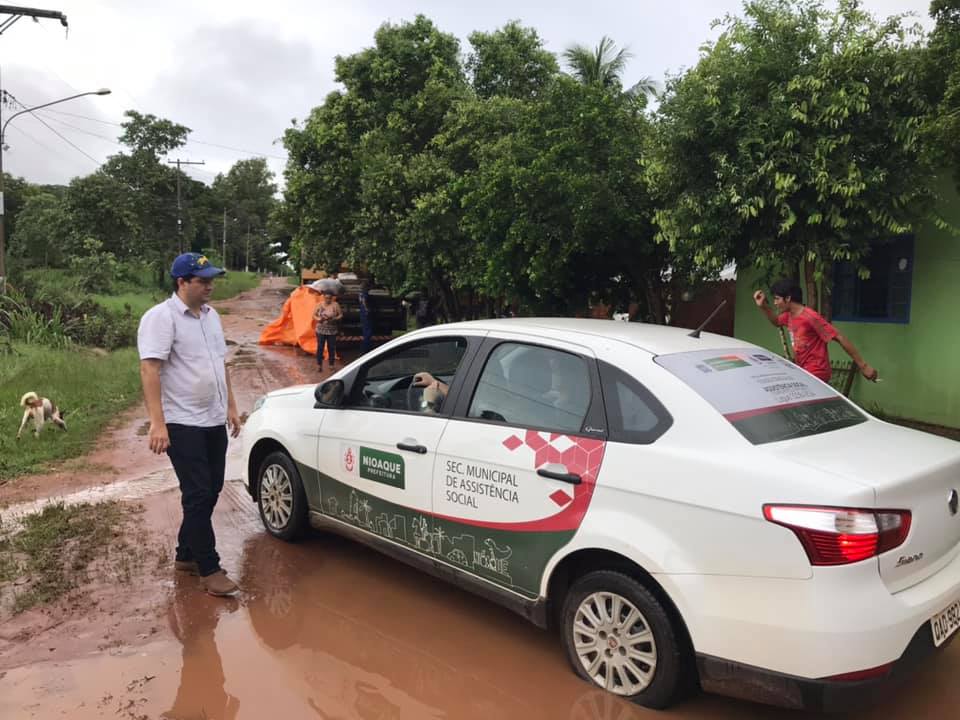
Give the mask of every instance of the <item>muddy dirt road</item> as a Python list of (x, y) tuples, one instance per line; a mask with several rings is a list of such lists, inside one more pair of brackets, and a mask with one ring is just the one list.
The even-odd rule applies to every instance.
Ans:
[[(144, 531), (144, 566), (130, 584), (93, 583), (80, 596), (51, 608), (31, 611), (7, 621), (0, 630), (0, 718), (246, 719), (275, 718), (439, 719), (620, 720), (666, 717), (688, 720), (805, 718), (805, 713), (791, 713), (710, 696), (698, 696), (666, 714), (645, 711), (580, 682), (568, 668), (557, 639), (504, 610), (342, 539), (319, 534), (296, 546), (275, 541), (263, 532), (257, 512), (239, 481), (239, 443), (230, 443), (226, 486), (214, 518), (222, 561), (244, 589), (239, 598), (227, 600), (205, 596), (196, 578), (172, 573), (172, 545), (179, 522), (179, 496), (166, 459), (150, 456), (143, 436), (144, 410), (137, 407), (118, 421), (84, 462), (3, 488), (1, 518), (36, 506), (51, 496), (93, 500), (110, 498), (142, 504), (138, 523)], [(251, 292), (220, 304), (227, 336), (233, 343), (229, 359), (242, 413), (267, 389), (319, 379), (313, 359), (289, 349), (257, 347), (260, 328), (277, 314), (289, 287), (274, 279)], [(955, 643), (926, 666), (887, 703), (854, 716), (860, 720), (957, 717), (960, 704), (960, 643)]]

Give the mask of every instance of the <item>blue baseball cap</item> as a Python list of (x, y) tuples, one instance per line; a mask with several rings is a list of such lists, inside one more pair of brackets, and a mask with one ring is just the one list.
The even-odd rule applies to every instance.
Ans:
[(202, 278), (212, 278), (225, 274), (225, 270), (213, 266), (204, 255), (197, 253), (184, 253), (175, 258), (172, 264), (170, 274), (174, 278), (180, 278), (190, 275)]

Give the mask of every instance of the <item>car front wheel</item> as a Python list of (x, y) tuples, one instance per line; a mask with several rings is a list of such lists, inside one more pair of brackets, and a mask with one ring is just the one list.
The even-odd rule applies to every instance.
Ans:
[(302, 536), (308, 528), (307, 503), (299, 473), (294, 463), (286, 453), (278, 451), (267, 456), (261, 464), (258, 476), (259, 481), (258, 504), (261, 518), (267, 531), (274, 536), (287, 541), (294, 540)]
[(615, 694), (651, 708), (666, 708), (676, 697), (681, 687), (682, 659), (681, 645), (669, 616), (655, 596), (634, 578), (618, 572), (605, 570), (588, 573), (578, 579), (568, 591), (562, 608), (562, 639), (570, 662), (578, 676)]

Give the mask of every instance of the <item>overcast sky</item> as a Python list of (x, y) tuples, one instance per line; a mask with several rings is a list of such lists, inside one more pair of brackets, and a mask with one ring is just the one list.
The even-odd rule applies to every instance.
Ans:
[[(468, 2), (351, 0), (193, 1), (62, 0), (58, 3), (22, 0), (18, 4), (65, 12), (70, 28), (66, 32), (57, 21), (21, 19), (0, 36), (0, 79), (3, 87), (28, 106), (102, 87), (111, 88), (111, 96), (81, 98), (41, 112), (48, 127), (26, 113), (8, 126), (3, 163), (5, 171), (39, 183), (67, 183), (71, 178), (93, 172), (106, 157), (121, 150), (116, 141), (126, 108), (178, 121), (192, 129), (191, 143), (170, 157), (207, 163), (187, 170), (193, 177), (208, 183), (239, 159), (264, 155), (280, 180), (286, 154), (278, 140), (293, 118), (303, 119), (334, 87), (333, 58), (372, 46), (374, 31), (385, 22), (399, 23), (423, 12), (443, 31), (457, 35), (464, 53), (470, 52), (466, 36), (474, 30), (491, 31), (515, 18), (538, 31), (548, 49), (558, 54), (575, 42), (593, 47), (605, 33), (634, 53), (624, 77), (626, 86), (647, 75), (659, 80), (696, 63), (699, 45), (713, 36), (710, 20), (741, 8), (737, 0), (677, 0), (670, 2), (595, 0), (591, 2), (478, 0)], [(928, 0), (865, 0), (864, 5), (878, 16), (911, 11), (929, 29)]]

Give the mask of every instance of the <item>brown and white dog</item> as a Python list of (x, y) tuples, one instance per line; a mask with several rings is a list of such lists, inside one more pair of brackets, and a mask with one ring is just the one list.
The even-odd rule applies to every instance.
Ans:
[(46, 421), (51, 421), (66, 431), (67, 427), (62, 417), (62, 412), (50, 399), (38, 396), (35, 392), (27, 392), (22, 396), (20, 404), (25, 410), (21, 424), (17, 434), (17, 439), (20, 439), (22, 431), (32, 416), (34, 423), (34, 433), (37, 438)]

